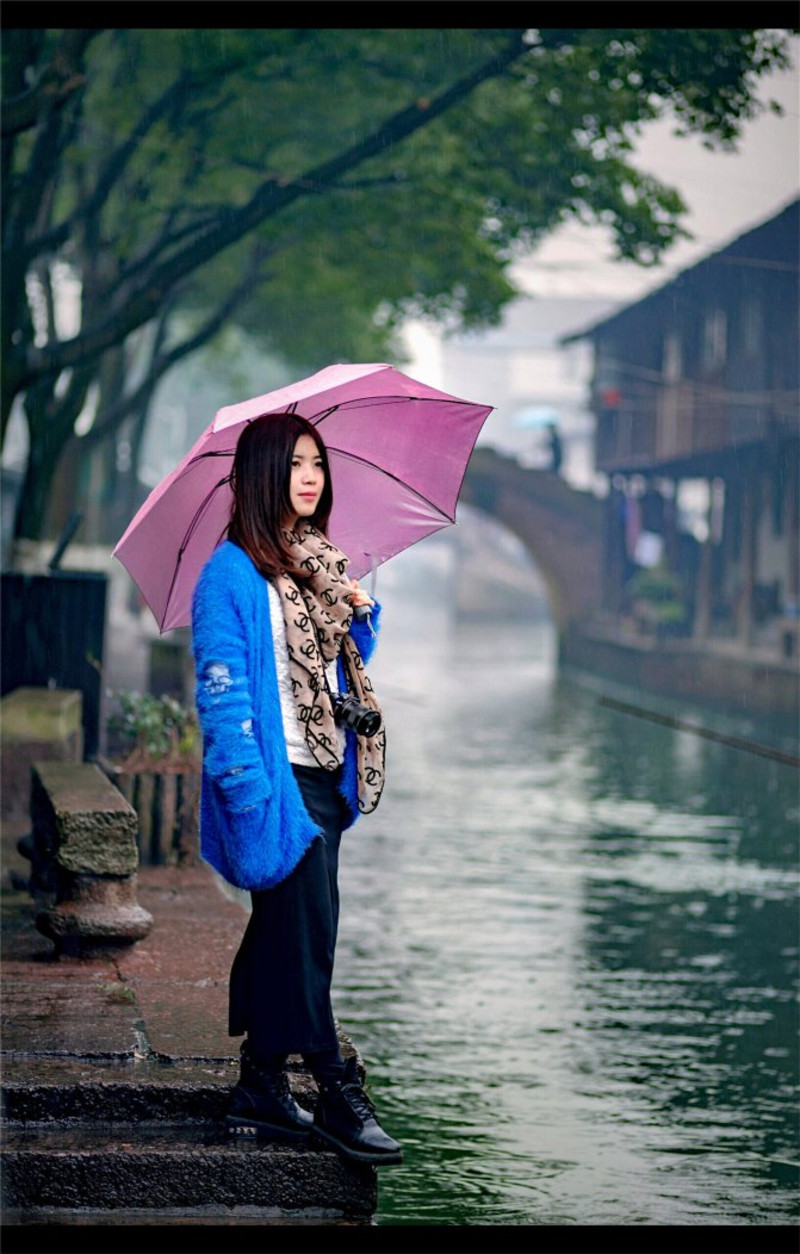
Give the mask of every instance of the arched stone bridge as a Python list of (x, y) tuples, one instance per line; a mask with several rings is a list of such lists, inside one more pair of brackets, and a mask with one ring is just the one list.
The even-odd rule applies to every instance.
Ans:
[(505, 525), (523, 541), (540, 571), (547, 588), (554, 619), (562, 637), (569, 627), (584, 620), (589, 613), (600, 605), (603, 568), (603, 502), (590, 493), (576, 490), (550, 471), (525, 468), (514, 459), (485, 446), (473, 451), (459, 499), (484, 511)]

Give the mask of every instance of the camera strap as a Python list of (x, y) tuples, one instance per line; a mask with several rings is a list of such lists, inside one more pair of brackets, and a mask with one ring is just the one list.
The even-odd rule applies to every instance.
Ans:
[(322, 671), (324, 684), (330, 701), (332, 712), (336, 707), (336, 701), (333, 693), (331, 689), (327, 674), (327, 669), (321, 647), (317, 625), (309, 615), (309, 620), (316, 640)]

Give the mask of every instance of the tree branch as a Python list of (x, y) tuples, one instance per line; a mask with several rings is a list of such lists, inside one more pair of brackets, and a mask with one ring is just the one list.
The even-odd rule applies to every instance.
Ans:
[(441, 115), (487, 80), (499, 75), (528, 51), (525, 28), (513, 32), (505, 48), (434, 99), (420, 99), (394, 115), (375, 131), (335, 157), (311, 170), (299, 180), (288, 182), (273, 177), (265, 181), (247, 204), (238, 209), (232, 209), (198, 238), (144, 276), (140, 286), (117, 315), (100, 326), (90, 327), (73, 339), (54, 347), (28, 348), (19, 386), (25, 386), (39, 375), (82, 362), (120, 342), (132, 331), (154, 317), (160, 304), (174, 285), (231, 245), (270, 216), (284, 209), (308, 192), (308, 185), (331, 186), (344, 173), (385, 152)]
[(32, 128), (38, 124), (42, 116), (65, 105), (73, 94), (85, 84), (85, 77), (82, 71), (83, 55), (90, 41), (100, 33), (102, 28), (92, 29), (72, 29), (63, 31), (61, 39), (51, 61), (43, 69), (35, 86), (3, 102), (2, 109), (2, 137), (7, 138)]
[(251, 262), (244, 279), (235, 287), (193, 335), (168, 351), (154, 356), (146, 377), (138, 387), (105, 409), (82, 440), (86, 447), (99, 443), (115, 430), (124, 418), (136, 408), (154, 388), (156, 383), (180, 360), (195, 352), (220, 331), (236, 307), (248, 297), (262, 279), (261, 267), (264, 261), (275, 250), (268, 250), (259, 244), (254, 248)]
[(40, 252), (57, 249), (67, 241), (77, 224), (97, 216), (147, 133), (178, 103), (185, 98), (189, 88), (194, 82), (193, 76), (185, 74), (176, 79), (145, 112), (137, 125), (122, 144), (111, 154), (100, 172), (93, 192), (69, 218), (45, 234), (31, 241), (25, 248), (28, 260)]
[[(395, 185), (407, 181), (407, 176), (402, 172), (393, 172), (384, 176), (344, 182), (325, 184), (315, 183), (306, 178), (300, 178), (292, 181), (294, 186), (301, 187), (305, 190), (319, 194), (331, 191), (345, 191), (362, 190), (370, 187)], [(232, 164), (238, 168), (257, 172), (263, 175), (263, 164), (240, 157), (233, 159)], [(273, 173), (272, 178), (276, 179), (279, 177)]]

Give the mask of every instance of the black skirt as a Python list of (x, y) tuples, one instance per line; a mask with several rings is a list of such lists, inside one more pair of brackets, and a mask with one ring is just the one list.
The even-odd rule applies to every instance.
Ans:
[(256, 1056), (287, 1053), (306, 1054), (335, 1049), (338, 1043), (330, 996), (339, 913), (338, 872), (339, 845), (347, 808), (338, 790), (342, 772), (292, 765), (307, 811), (322, 830), (292, 873), (274, 888), (251, 893), (252, 913), (240, 947), (232, 965), (229, 994), (229, 1035), (236, 1036), (246, 1033)]

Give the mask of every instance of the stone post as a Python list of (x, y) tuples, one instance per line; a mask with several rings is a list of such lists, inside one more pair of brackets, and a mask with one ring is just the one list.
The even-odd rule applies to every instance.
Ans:
[(138, 905), (136, 893), (138, 863), (136, 812), (96, 765), (38, 762), (32, 766), (31, 815), (33, 830), (33, 885), (47, 892), (53, 901), (36, 916), (36, 928), (54, 941), (58, 955), (83, 956), (129, 945), (146, 936), (152, 928), (153, 917)]

